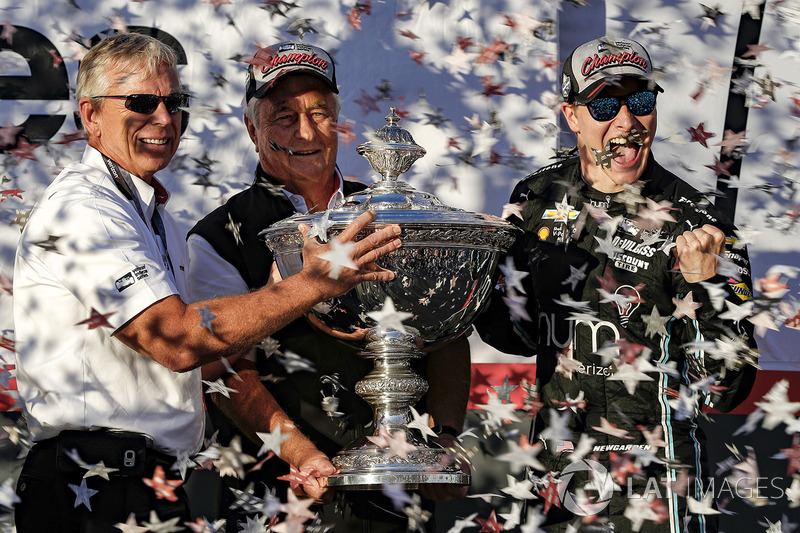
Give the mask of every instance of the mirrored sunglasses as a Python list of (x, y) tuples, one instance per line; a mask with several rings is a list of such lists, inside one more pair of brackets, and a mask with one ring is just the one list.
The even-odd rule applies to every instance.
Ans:
[(656, 102), (656, 93), (652, 91), (641, 91), (629, 95), (625, 97), (616, 97), (612, 96), (598, 97), (585, 104), (592, 118), (598, 121), (609, 121), (615, 118), (619, 112), (623, 104), (626, 104), (630, 112), (635, 116), (643, 116), (648, 115), (653, 112)]
[(107, 95), (95, 96), (91, 98), (101, 98), (124, 99), (126, 108), (136, 113), (145, 114), (152, 114), (157, 108), (162, 99), (169, 114), (173, 114), (188, 106), (190, 95), (183, 93), (173, 93), (165, 96), (161, 96), (153, 94), (112, 95)]

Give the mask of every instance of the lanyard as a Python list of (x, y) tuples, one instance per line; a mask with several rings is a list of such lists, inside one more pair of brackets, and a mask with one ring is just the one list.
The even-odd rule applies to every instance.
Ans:
[[(123, 169), (116, 163), (106, 156), (101, 154), (106, 165), (118, 188), (134, 205), (141, 219), (146, 223), (146, 219), (137, 196), (134, 193), (135, 188), (133, 184), (131, 176), (129, 172)], [(166, 244), (166, 231), (163, 222), (156, 206), (154, 206), (153, 215), (151, 219), (152, 226), (162, 257), (163, 264), (166, 269), (172, 271), (174, 277), (174, 271)]]

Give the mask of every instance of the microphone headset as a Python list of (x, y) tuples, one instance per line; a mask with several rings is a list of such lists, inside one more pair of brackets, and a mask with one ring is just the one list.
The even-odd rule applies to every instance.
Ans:
[(293, 155), (294, 153), (292, 149), (287, 147), (285, 147), (270, 139), (269, 143), (271, 148), (275, 151), (283, 151), (287, 152), (288, 155)]

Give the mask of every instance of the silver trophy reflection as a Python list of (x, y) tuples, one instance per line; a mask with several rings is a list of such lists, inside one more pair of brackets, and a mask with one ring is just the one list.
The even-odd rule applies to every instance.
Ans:
[[(469, 476), (461, 471), (445, 450), (424, 441), (406, 426), (412, 420), (410, 409), (428, 390), (427, 382), (410, 368), (411, 359), (425, 356), (420, 347), (434, 347), (457, 337), (469, 327), (488, 297), (499, 254), (507, 250), (514, 240), (517, 228), (500, 218), (447, 207), (431, 194), (420, 192), (397, 178), (426, 152), (415, 143), (409, 132), (398, 126), (400, 120), (393, 107), (386, 119), (388, 124), (376, 131), (373, 139), (358, 146), (357, 150), (378, 174), (378, 181), (365, 190), (347, 197), (342, 206), (322, 213), (295, 215), (264, 230), (262, 236), (274, 254), (281, 275), (286, 278), (302, 269), (302, 237), (297, 228), (299, 222), (329, 226), (328, 237), (335, 236), (365, 210), (376, 210), (377, 218), (368, 231), (393, 223), (401, 225), (403, 246), (378, 262), (381, 266), (395, 272), (395, 279), (389, 282), (364, 283), (344, 295), (317, 306), (312, 312), (326, 325), (338, 331), (351, 332), (356, 328), (368, 328), (367, 343), (360, 355), (374, 360), (373, 370), (356, 384), (356, 392), (374, 408), (374, 437), (402, 432), (415, 449), (400, 457), (365, 439), (341, 451), (332, 461), (341, 472), (329, 478), (328, 485), (345, 489), (374, 489), (386, 483), (401, 484), (407, 488), (415, 488), (422, 483), (469, 484)], [(407, 319), (393, 327), (380, 324), (373, 319), (386, 305), (393, 306)]]

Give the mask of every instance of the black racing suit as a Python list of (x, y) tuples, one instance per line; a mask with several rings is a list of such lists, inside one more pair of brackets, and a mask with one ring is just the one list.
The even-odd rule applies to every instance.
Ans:
[[(737, 339), (743, 342), (738, 355), (755, 355), (751, 323), (721, 320), (709, 292), (701, 283), (688, 283), (681, 273), (671, 244), (684, 232), (710, 223), (726, 233), (725, 270), (704, 283), (719, 284), (724, 299), (739, 306), (751, 297), (750, 264), (745, 250), (736, 248), (732, 226), (701, 194), (659, 165), (651, 156), (639, 182), (642, 197), (672, 207), (668, 212), (675, 221), (641, 233), (633, 223), (645, 200), (626, 193), (606, 194), (593, 189), (582, 179), (578, 157), (552, 165), (527, 177), (514, 189), (510, 203), (519, 204), (521, 216), (508, 217), (525, 231), (510, 253), (518, 270), (529, 274), (520, 281), (527, 294), (513, 296), (506, 283), (505, 298), (528, 297), (524, 305), (530, 320), (511, 315), (496, 290), (490, 309), (476, 323), (484, 340), (507, 353), (537, 354), (536, 376), (543, 406), (536, 423), (536, 430), (547, 437), (547, 451), (538, 456), (551, 472), (560, 472), (574, 460), (567, 455), (570, 445), (578, 446), (582, 434), (596, 439), (587, 454), (610, 472), (622, 490), (614, 492), (608, 505), (596, 514), (618, 531), (631, 531), (634, 527), (623, 515), (632, 498), (643, 495), (662, 500), (652, 504), (664, 520), (644, 521), (641, 531), (682, 532), (687, 511), (685, 499), (663, 484), (665, 476), (674, 479), (682, 469), (699, 480), (689, 484), (688, 495), (700, 500), (708, 488), (704, 457), (704, 437), (695, 419), (703, 402), (724, 413), (742, 402), (750, 392), (755, 376), (754, 365), (731, 362), (729, 369), (714, 347), (714, 339)], [(689, 296), (699, 305), (693, 318), (672, 316), (678, 300)], [(689, 531), (715, 531), (711, 516), (692, 515), (689, 519)], [(568, 431), (553, 440), (554, 414), (568, 417)], [(616, 437), (599, 430), (603, 418), (628, 434)], [(644, 432), (661, 431), (665, 446), (648, 445)], [(617, 380), (625, 370), (644, 368), (640, 355), (651, 363), (646, 372), (634, 372), (629, 380)], [(637, 461), (635, 453), (653, 452), (661, 462)], [(699, 381), (707, 377), (714, 383), (700, 387)], [(625, 363), (639, 365), (622, 370)], [(615, 226), (612, 217), (621, 217)], [(626, 387), (636, 385), (631, 394)], [(582, 308), (573, 302), (586, 302)]]

